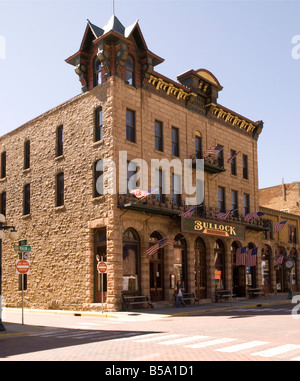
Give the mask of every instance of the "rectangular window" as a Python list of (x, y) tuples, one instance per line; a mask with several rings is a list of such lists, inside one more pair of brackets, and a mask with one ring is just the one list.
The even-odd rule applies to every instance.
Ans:
[(236, 217), (238, 216), (238, 192), (234, 190), (232, 190), (231, 193), (231, 209), (233, 210), (232, 215)]
[(155, 121), (155, 150), (163, 151), (163, 126), (162, 122), (158, 121)]
[(1, 178), (5, 178), (6, 176), (6, 152), (2, 152), (1, 157)]
[(126, 140), (133, 142), (137, 141), (136, 140), (135, 123), (135, 112), (131, 110), (127, 109), (126, 112)]
[(94, 187), (93, 196), (96, 197), (103, 195), (103, 172), (102, 168), (104, 168), (99, 164), (100, 160), (94, 163)]
[(219, 212), (224, 212), (226, 211), (225, 198), (225, 188), (223, 187), (218, 187), (218, 208)]
[(231, 174), (233, 175), (237, 175), (236, 160), (236, 151), (234, 150), (230, 150), (230, 158), (232, 158), (230, 162), (231, 168)]
[(289, 242), (292, 243), (297, 244), (297, 228), (294, 226), (288, 226), (288, 230)]
[(24, 144), (24, 169), (26, 169), (30, 168), (30, 142), (28, 139)]
[(243, 196), (244, 212), (244, 216), (249, 213), (250, 213), (250, 195), (248, 194), (244, 194)]
[(161, 202), (165, 202), (165, 194), (163, 194), (163, 179), (164, 181), (163, 171), (161, 170), (156, 170), (155, 173), (155, 189), (159, 189), (158, 190), (155, 195), (156, 200), (160, 201)]
[(201, 136), (196, 135), (195, 138), (195, 158), (197, 159), (201, 159), (202, 157), (202, 140)]
[(180, 206), (182, 202), (182, 180), (181, 176), (176, 174), (172, 174), (172, 201), (174, 205), (178, 205)]
[(243, 177), (244, 179), (248, 179), (248, 157), (247, 155), (243, 155), (242, 157), (243, 173)]
[(2, 192), (1, 195), (1, 211), (0, 209), (1, 215), (2, 213), (5, 217), (6, 215), (6, 192)]
[(30, 184), (26, 184), (24, 187), (23, 204), (23, 214), (26, 215), (30, 214)]
[(175, 156), (179, 156), (179, 129), (175, 127), (172, 127), (171, 135), (172, 145), (172, 155)]
[(57, 145), (56, 149), (57, 149), (56, 155), (59, 156), (63, 155), (63, 127), (62, 125), (57, 128)]
[(103, 114), (102, 112), (102, 108), (100, 107), (95, 110), (95, 141), (98, 141), (103, 139), (103, 133), (102, 118)]
[[(224, 149), (221, 149), (217, 154), (217, 158), (218, 166), (221, 168), (225, 167), (224, 166)], [(222, 145), (218, 144), (219, 147), (223, 147)]]
[(56, 206), (63, 206), (64, 204), (64, 172), (63, 174), (62, 172), (58, 174), (56, 180)]

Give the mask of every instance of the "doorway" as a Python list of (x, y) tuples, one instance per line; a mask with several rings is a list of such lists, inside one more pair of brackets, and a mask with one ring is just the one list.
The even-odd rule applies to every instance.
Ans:
[(207, 297), (206, 277), (206, 247), (204, 241), (199, 237), (198, 237), (195, 242), (195, 247), (194, 245), (195, 251), (195, 293), (197, 298), (202, 299), (203, 299)]
[[(150, 256), (149, 264), (150, 282), (150, 295), (152, 301), (164, 301), (164, 248), (161, 248), (154, 253), (154, 254)], [(150, 246), (152, 246), (158, 241), (162, 239), (162, 236), (157, 232), (153, 232), (150, 237)]]
[(103, 302), (106, 303), (107, 299), (107, 275), (105, 272), (103, 275), (98, 272), (97, 268), (98, 260), (105, 261), (105, 263), (107, 259), (106, 252), (106, 227), (94, 230), (94, 299), (95, 303), (100, 303), (102, 300), (102, 283), (101, 276), (103, 276)]

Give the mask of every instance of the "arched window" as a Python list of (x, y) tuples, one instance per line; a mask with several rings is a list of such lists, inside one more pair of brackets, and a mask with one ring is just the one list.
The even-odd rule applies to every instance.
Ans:
[(198, 159), (202, 159), (202, 139), (201, 135), (199, 131), (196, 131), (195, 136), (195, 158)]
[(124, 232), (123, 237), (123, 291), (130, 293), (138, 294), (140, 289), (140, 272), (139, 270), (140, 266), (139, 262), (140, 244), (140, 239), (138, 233), (134, 229), (130, 228)]
[[(164, 300), (164, 248), (161, 248), (149, 256), (149, 263), (150, 269), (149, 267), (150, 279), (150, 291), (151, 301), (157, 301)], [(150, 240), (149, 247), (153, 246), (157, 242), (164, 238), (155, 230), (150, 236)]]
[(232, 291), (236, 296), (243, 297), (246, 295), (245, 271), (245, 267), (243, 266), (236, 266), (236, 254), (238, 249), (242, 246), (240, 242), (236, 241), (234, 241), (231, 246), (232, 264)]
[(220, 240), (216, 240), (214, 246), (214, 253), (215, 273), (215, 283), (216, 289), (224, 289), (226, 288), (225, 269), (225, 248), (224, 243)]
[(102, 68), (101, 63), (97, 57), (95, 57), (94, 62), (94, 86), (98, 86), (98, 85), (102, 84)]
[(135, 84), (135, 78), (134, 63), (133, 59), (129, 54), (125, 64), (126, 74), (125, 82), (129, 84), (129, 85), (134, 86)]

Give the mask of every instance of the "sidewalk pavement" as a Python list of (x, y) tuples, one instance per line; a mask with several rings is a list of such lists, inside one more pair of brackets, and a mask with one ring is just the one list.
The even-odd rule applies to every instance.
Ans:
[[(24, 313), (51, 314), (77, 316), (84, 316), (121, 319), (123, 321), (137, 321), (156, 320), (162, 318), (197, 315), (222, 312), (238, 309), (257, 308), (279, 304), (288, 304), (292, 302), (289, 298), (287, 294), (279, 294), (266, 297), (250, 299), (238, 299), (227, 302), (209, 303), (187, 305), (186, 307), (164, 306), (166, 307), (151, 309), (138, 309), (130, 311), (112, 312), (80, 311), (56, 310), (47, 310), (25, 309)], [(4, 320), (5, 331), (0, 331), (0, 338), (8, 336), (21, 335), (28, 335), (40, 331), (44, 326), (32, 325), (25, 325), (7, 322)], [(11, 308), (7, 308), (3, 311), (17, 311), (21, 312), (21, 309)]]

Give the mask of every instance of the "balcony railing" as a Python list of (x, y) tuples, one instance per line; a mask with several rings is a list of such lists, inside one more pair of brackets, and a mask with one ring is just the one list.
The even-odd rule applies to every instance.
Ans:
[[(204, 170), (209, 173), (213, 174), (214, 173), (225, 172), (226, 170), (224, 167), (224, 162), (215, 156), (206, 156), (208, 157), (204, 158)], [(196, 158), (194, 154), (192, 157), (191, 155), (193, 169), (196, 165)]]

